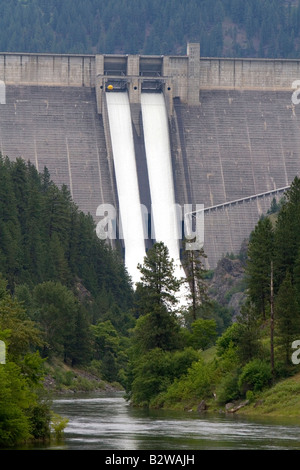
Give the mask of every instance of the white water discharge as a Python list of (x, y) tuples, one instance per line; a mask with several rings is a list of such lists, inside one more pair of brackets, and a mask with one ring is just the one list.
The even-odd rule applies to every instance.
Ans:
[[(141, 93), (142, 114), (145, 144), (148, 173), (152, 206), (152, 222), (154, 225), (154, 233), (156, 241), (161, 241), (168, 247), (170, 258), (174, 258), (175, 270), (175, 276), (179, 279), (185, 276), (180, 259), (180, 251), (179, 240), (181, 235), (179, 221), (175, 209), (175, 193), (174, 189), (169, 134), (168, 120), (164, 97), (162, 93)], [(179, 294), (182, 302), (183, 290)]]
[(138, 182), (133, 137), (129, 100), (127, 92), (114, 92), (106, 94), (107, 105), (111, 139), (119, 204), (121, 222), (125, 248), (125, 264), (134, 284), (140, 280), (140, 273), (137, 268), (137, 264), (142, 263), (146, 254), (145, 249), (145, 240), (144, 227), (139, 194)]

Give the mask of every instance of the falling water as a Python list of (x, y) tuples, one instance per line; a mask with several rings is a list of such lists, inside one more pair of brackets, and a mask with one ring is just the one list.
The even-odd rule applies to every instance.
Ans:
[(145, 238), (143, 220), (140, 202), (137, 173), (132, 129), (129, 100), (127, 92), (117, 92), (115, 93), (107, 93), (106, 96), (113, 155), (119, 204), (121, 222), (125, 248), (125, 264), (134, 283), (139, 281), (140, 277), (140, 273), (137, 267), (137, 263), (142, 263), (145, 255)]
[[(161, 241), (168, 247), (170, 258), (174, 258), (175, 270), (175, 275), (178, 279), (182, 278), (184, 274), (180, 259), (180, 248), (179, 244), (180, 234), (180, 220), (177, 215), (175, 201), (175, 196), (169, 137), (168, 121), (164, 97), (162, 93), (142, 93), (141, 98), (144, 135), (150, 189), (152, 206), (152, 219), (154, 227), (154, 233), (156, 241)], [(186, 290), (182, 289), (180, 296), (186, 294)]]

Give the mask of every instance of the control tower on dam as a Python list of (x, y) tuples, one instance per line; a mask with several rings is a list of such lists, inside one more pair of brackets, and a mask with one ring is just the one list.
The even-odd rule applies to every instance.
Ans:
[[(261, 215), (267, 212), (274, 197), (280, 199), (300, 170), (300, 108), (297, 104), (297, 82), (300, 78), (300, 60), (201, 58), (199, 44), (188, 44), (186, 56), (106, 55), (69, 55), (0, 53), (0, 151), (12, 160), (21, 157), (34, 163), (39, 171), (48, 168), (55, 183), (69, 187), (74, 200), (81, 210), (92, 215), (97, 225), (103, 217), (96, 209), (105, 205), (114, 207), (117, 214), (126, 197), (126, 184), (121, 186), (128, 174), (117, 171), (117, 161), (122, 165), (122, 151), (116, 161), (116, 133), (112, 134), (108, 94), (123, 93), (129, 110), (126, 135), (131, 143), (131, 171), (127, 186), (139, 188), (134, 197), (150, 213), (153, 201), (155, 173), (149, 171), (150, 165), (145, 136), (151, 127), (143, 115), (143, 96), (153, 94), (162, 96), (168, 123), (168, 142), (171, 165), (165, 166), (172, 175), (164, 173), (166, 185), (180, 207), (188, 206), (195, 210), (197, 205), (204, 205), (204, 245), (208, 268), (214, 268), (221, 257), (228, 252), (238, 253), (244, 239), (248, 237)], [(144, 225), (146, 239), (139, 247), (145, 253), (157, 235), (148, 232), (149, 222), (143, 213), (139, 222)], [(166, 188), (157, 174), (163, 201)], [(159, 188), (155, 187), (155, 198), (159, 197)], [(165, 158), (165, 152), (157, 165)], [(125, 240), (121, 240), (125, 251)]]

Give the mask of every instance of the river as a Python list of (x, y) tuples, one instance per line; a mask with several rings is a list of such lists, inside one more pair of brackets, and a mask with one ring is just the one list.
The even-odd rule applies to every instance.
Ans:
[(296, 422), (286, 421), (280, 422), (269, 419), (252, 420), (235, 415), (228, 416), (223, 414), (212, 416), (183, 412), (173, 412), (161, 410), (142, 410), (132, 408), (119, 393), (109, 396), (97, 396), (93, 395), (81, 396), (59, 397), (53, 401), (53, 411), (70, 420), (65, 430), (65, 438), (63, 442), (46, 447), (46, 449), (79, 450), (175, 450), (179, 451), (192, 450), (300, 450), (300, 419)]

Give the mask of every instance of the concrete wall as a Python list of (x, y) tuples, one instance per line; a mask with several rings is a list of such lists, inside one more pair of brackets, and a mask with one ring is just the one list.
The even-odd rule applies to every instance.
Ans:
[(210, 89), (214, 88), (229, 89), (263, 89), (268, 90), (291, 89), (294, 80), (300, 79), (300, 60), (262, 59), (241, 59), (201, 58), (200, 75), (200, 89)]
[(2, 80), (8, 85), (38, 85), (43, 86), (47, 85), (52, 86), (80, 86), (95, 87), (95, 56), (79, 55), (62, 55), (40, 54), (7, 54), (0, 54), (0, 80)]
[[(173, 161), (177, 195), (177, 202), (182, 205), (187, 203), (204, 204), (204, 208), (288, 186), (300, 172), (300, 106), (294, 106), (291, 101), (291, 91), (249, 90), (234, 90), (212, 89), (201, 91), (201, 104), (190, 106), (179, 101), (174, 105), (180, 131), (181, 143), (179, 152), (175, 142), (173, 149)], [(208, 256), (209, 266), (214, 267), (217, 259), (228, 251), (238, 252), (243, 239), (250, 233), (260, 216), (269, 209), (273, 197), (267, 197), (263, 200), (253, 201), (210, 213), (205, 216), (205, 250)], [(188, 195), (183, 186), (185, 180), (189, 189)]]
[(41, 173), (45, 165), (49, 170), (53, 181), (59, 185), (66, 184), (70, 189), (74, 200), (81, 210), (95, 217), (98, 204), (115, 204), (115, 198), (109, 165), (106, 142), (102, 117), (97, 114), (95, 92), (93, 88), (8, 85), (6, 89), (6, 104), (0, 106), (0, 149), (3, 155), (7, 155), (12, 161), (21, 156), (25, 161), (30, 160)]
[[(195, 104), (199, 101), (198, 90), (216, 88), (227, 89), (263, 89), (267, 90), (290, 89), (294, 80), (300, 79), (300, 60), (268, 59), (237, 59), (215, 58), (200, 58), (200, 44), (188, 44), (187, 56), (163, 56), (163, 76), (168, 87), (172, 89), (172, 98), (179, 97), (184, 103)], [(0, 58), (0, 78), (7, 84), (24, 85), (77, 86), (95, 87), (101, 82), (100, 77), (104, 75), (104, 55), (69, 55), (14, 53), (1, 53)], [(139, 64), (140, 56), (126, 55), (128, 77), (132, 79), (132, 88), (139, 85)], [(133, 102), (137, 102), (136, 94), (130, 89)]]

